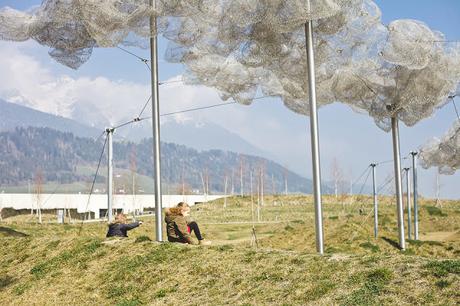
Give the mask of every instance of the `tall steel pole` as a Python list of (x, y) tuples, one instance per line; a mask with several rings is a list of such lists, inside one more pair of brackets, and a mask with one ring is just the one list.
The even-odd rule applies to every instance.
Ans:
[[(156, 234), (156, 241), (160, 242), (163, 241), (162, 229), (162, 203), (161, 180), (160, 148), (160, 124), (159, 101), (159, 89), (158, 66), (158, 56), (157, 25), (156, 16), (152, 15), (150, 18), (150, 27), (152, 36), (150, 39), (151, 63), (151, 80), (152, 102), (152, 115), (153, 137), (153, 148), (154, 170), (154, 178), (155, 208)], [(155, 9), (156, 7), (156, 0), (150, 0), (150, 6)]]
[(378, 236), (378, 202), (377, 189), (376, 172), (376, 168), (377, 164), (371, 164), (370, 166), (372, 167), (373, 186), (373, 190), (374, 210), (374, 237), (377, 238)]
[(408, 238), (409, 240), (412, 239), (411, 236), (411, 222), (412, 224), (411, 217), (411, 190), (410, 183), (411, 185), (410, 178), (410, 168), (404, 168), (404, 169), (406, 176), (406, 189), (407, 195), (406, 193), (407, 199), (407, 211), (408, 217), (407, 215), (408, 225), (407, 227), (408, 231)]
[(396, 193), (397, 215), (398, 224), (399, 240), (399, 246), (401, 250), (405, 249), (404, 221), (403, 203), (402, 194), (402, 189), (401, 166), (400, 150), (399, 129), (399, 123), (397, 117), (391, 117), (392, 130), (393, 152), (395, 181)]
[(413, 193), (414, 213), (414, 239), (417, 240), (419, 239), (418, 230), (418, 188), (417, 184), (418, 179), (417, 172), (417, 157), (418, 153), (414, 151), (410, 153), (412, 157), (412, 169), (413, 189)]
[(320, 161), (318, 125), (318, 121), (316, 99), (316, 88), (315, 73), (314, 54), (313, 31), (313, 26), (312, 21), (307, 21), (305, 25), (306, 48), (307, 56), (308, 79), (309, 83), (309, 101), (311, 142), (313, 179), (313, 191), (315, 210), (316, 247), (318, 254), (324, 254), (323, 227), (321, 188)]
[(108, 147), (108, 174), (107, 187), (108, 207), (108, 221), (111, 222), (113, 221), (113, 135), (114, 129), (112, 128), (107, 128), (106, 131), (107, 135)]

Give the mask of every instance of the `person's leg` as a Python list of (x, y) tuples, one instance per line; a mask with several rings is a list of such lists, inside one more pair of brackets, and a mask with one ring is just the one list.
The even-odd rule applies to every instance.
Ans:
[(195, 234), (198, 240), (203, 240), (203, 238), (200, 231), (198, 224), (194, 221), (192, 223), (191, 221), (188, 225), (193, 233)]

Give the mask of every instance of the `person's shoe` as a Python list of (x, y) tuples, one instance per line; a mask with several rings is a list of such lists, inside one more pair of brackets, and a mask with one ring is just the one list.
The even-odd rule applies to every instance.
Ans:
[(207, 246), (211, 245), (212, 242), (208, 240), (202, 239), (204, 240), (199, 240), (199, 245)]

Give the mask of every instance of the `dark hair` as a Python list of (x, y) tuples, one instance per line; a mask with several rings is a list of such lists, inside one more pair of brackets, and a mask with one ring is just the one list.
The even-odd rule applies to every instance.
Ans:
[(179, 208), (186, 207), (190, 207), (187, 203), (183, 202), (179, 202), (176, 206), (177, 207), (181, 207)]

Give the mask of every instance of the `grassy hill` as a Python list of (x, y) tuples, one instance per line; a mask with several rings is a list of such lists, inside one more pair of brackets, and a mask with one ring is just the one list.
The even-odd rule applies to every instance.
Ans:
[[(4, 305), (91, 305), (223, 305), (408, 305), (419, 304), (458, 305), (460, 298), (460, 202), (444, 202), (442, 207), (436, 207), (428, 200), (422, 200), (420, 214), (421, 241), (409, 241), (406, 252), (395, 248), (397, 234), (394, 202), (389, 198), (381, 198), (380, 215), (380, 236), (376, 239), (372, 238), (373, 227), (371, 198), (366, 197), (344, 198), (342, 204), (332, 197), (324, 197), (324, 210), (326, 255), (318, 256), (315, 252), (312, 198), (308, 197), (289, 196), (285, 197), (267, 197), (260, 211), (260, 223), (249, 197), (229, 199), (225, 208), (222, 200), (193, 207), (192, 215), (201, 225), (206, 237), (214, 242), (212, 247), (203, 247), (151, 242), (155, 238), (153, 218), (145, 217), (142, 227), (131, 232), (130, 238), (121, 241), (104, 239), (106, 225), (101, 223), (69, 224), (61, 225), (50, 223), (38, 225), (30, 215), (5, 218), (0, 226), (0, 299)], [(253, 220), (259, 245), (251, 245)]]

